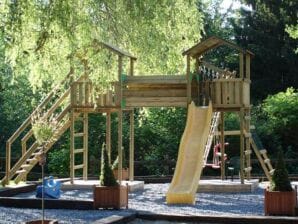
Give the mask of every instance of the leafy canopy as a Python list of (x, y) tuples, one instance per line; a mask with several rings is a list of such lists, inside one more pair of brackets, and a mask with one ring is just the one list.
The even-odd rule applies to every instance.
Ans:
[(201, 16), (196, 7), (194, 0), (185, 1), (181, 0), (172, 1), (166, 0), (124, 1), (116, 0), (66, 0), (60, 1), (56, 0), (34, 1), (29, 0), (19, 1), (6, 1), (0, 7), (0, 26), (4, 36), (6, 51), (6, 58), (14, 70), (14, 74), (26, 71), (33, 86), (41, 87), (43, 82), (48, 80), (56, 82), (62, 79), (73, 66), (79, 74), (84, 70), (83, 64), (87, 62), (92, 76), (104, 78), (100, 62), (110, 60), (111, 55), (95, 56), (99, 49), (93, 46), (93, 39), (108, 42), (125, 49), (136, 55), (140, 61), (135, 68), (141, 73), (178, 73), (183, 71), (183, 62), (181, 52), (184, 48), (189, 47), (199, 40), (202, 27)]

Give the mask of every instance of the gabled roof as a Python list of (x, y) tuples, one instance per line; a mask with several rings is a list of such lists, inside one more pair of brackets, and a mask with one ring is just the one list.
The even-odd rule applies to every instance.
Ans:
[(126, 56), (134, 60), (138, 59), (137, 58), (128, 52), (125, 51), (111, 44), (103, 42), (98, 42), (100, 45), (108, 49), (121, 56)]
[(220, 46), (225, 45), (231, 48), (235, 49), (239, 52), (243, 53), (247, 53), (251, 55), (255, 55), (250, 51), (246, 50), (233, 43), (234, 42), (227, 41), (218, 37), (214, 36), (211, 37), (195, 45), (187, 50), (183, 52), (183, 55), (189, 55), (192, 57), (196, 57), (202, 55), (208, 51), (212, 49), (216, 48)]

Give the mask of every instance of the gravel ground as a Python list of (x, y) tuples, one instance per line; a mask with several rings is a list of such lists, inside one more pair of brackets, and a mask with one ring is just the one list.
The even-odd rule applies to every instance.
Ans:
[[(73, 223), (77, 224), (86, 223), (91, 223), (99, 219), (114, 215), (120, 215), (122, 216), (131, 214), (137, 211), (143, 211), (164, 214), (191, 215), (220, 215), (243, 216), (263, 215), (263, 186), (259, 187), (255, 192), (251, 193), (198, 193), (196, 196), (196, 205), (167, 205), (165, 202), (165, 194), (170, 184), (146, 184), (144, 191), (135, 192), (130, 194), (129, 205), (130, 209), (117, 211), (113, 210), (84, 211), (80, 210), (58, 210), (52, 209), (46, 210), (46, 218), (58, 219), (60, 223)], [(0, 223), (22, 223), (20, 222), (36, 219), (40, 219), (41, 215), (41, 210), (33, 209), (21, 209), (0, 207)], [(92, 194), (91, 191), (64, 191), (62, 198), (67, 199), (73, 199), (88, 200), (92, 198)], [(17, 196), (28, 197), (35, 197), (34, 194), (21, 194)]]

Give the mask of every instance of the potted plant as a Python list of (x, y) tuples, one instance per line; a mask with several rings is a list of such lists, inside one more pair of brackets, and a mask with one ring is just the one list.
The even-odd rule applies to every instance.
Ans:
[(101, 159), (100, 185), (96, 185), (95, 184), (93, 193), (94, 201), (94, 208), (114, 208), (119, 209), (122, 207), (128, 207), (128, 187), (122, 185), (117, 182), (112, 172), (111, 166), (109, 165), (108, 156), (104, 142), (102, 146)]
[(286, 169), (282, 151), (280, 150), (278, 154), (278, 159), (276, 165), (269, 188), (265, 190), (264, 205), (265, 215), (294, 215), (296, 203), (296, 191), (292, 187), (288, 175), (287, 169)]
[[(127, 163), (126, 156), (125, 158), (125, 153), (123, 153), (123, 149), (122, 147), (123, 160), (122, 177), (123, 180), (129, 180), (129, 169)], [(119, 156), (117, 156), (112, 165), (112, 167), (113, 173), (116, 179), (120, 179), (118, 177), (118, 170)]]

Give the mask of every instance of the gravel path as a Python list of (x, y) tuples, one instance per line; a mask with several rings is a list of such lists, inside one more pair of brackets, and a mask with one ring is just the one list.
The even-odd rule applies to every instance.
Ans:
[[(135, 192), (130, 194), (129, 205), (130, 209), (117, 211), (113, 210), (84, 211), (80, 210), (58, 210), (52, 209), (46, 210), (46, 218), (59, 219), (59, 223), (73, 223), (77, 224), (86, 223), (91, 223), (99, 219), (114, 215), (119, 215), (123, 216), (131, 214), (137, 211), (141, 211), (152, 212), (162, 214), (193, 215), (220, 215), (243, 216), (263, 215), (263, 187), (259, 187), (255, 192), (251, 193), (198, 193), (196, 197), (196, 205), (167, 205), (165, 202), (165, 194), (170, 184), (146, 184), (144, 191)], [(21, 223), (21, 221), (26, 221), (41, 218), (41, 210), (33, 209), (21, 209), (0, 207), (0, 223)], [(74, 191), (64, 191), (62, 198), (67, 199), (79, 199), (88, 200), (92, 198), (92, 194), (91, 191), (81, 191), (78, 190)], [(17, 196), (28, 197), (34, 197), (34, 194), (23, 194)]]

